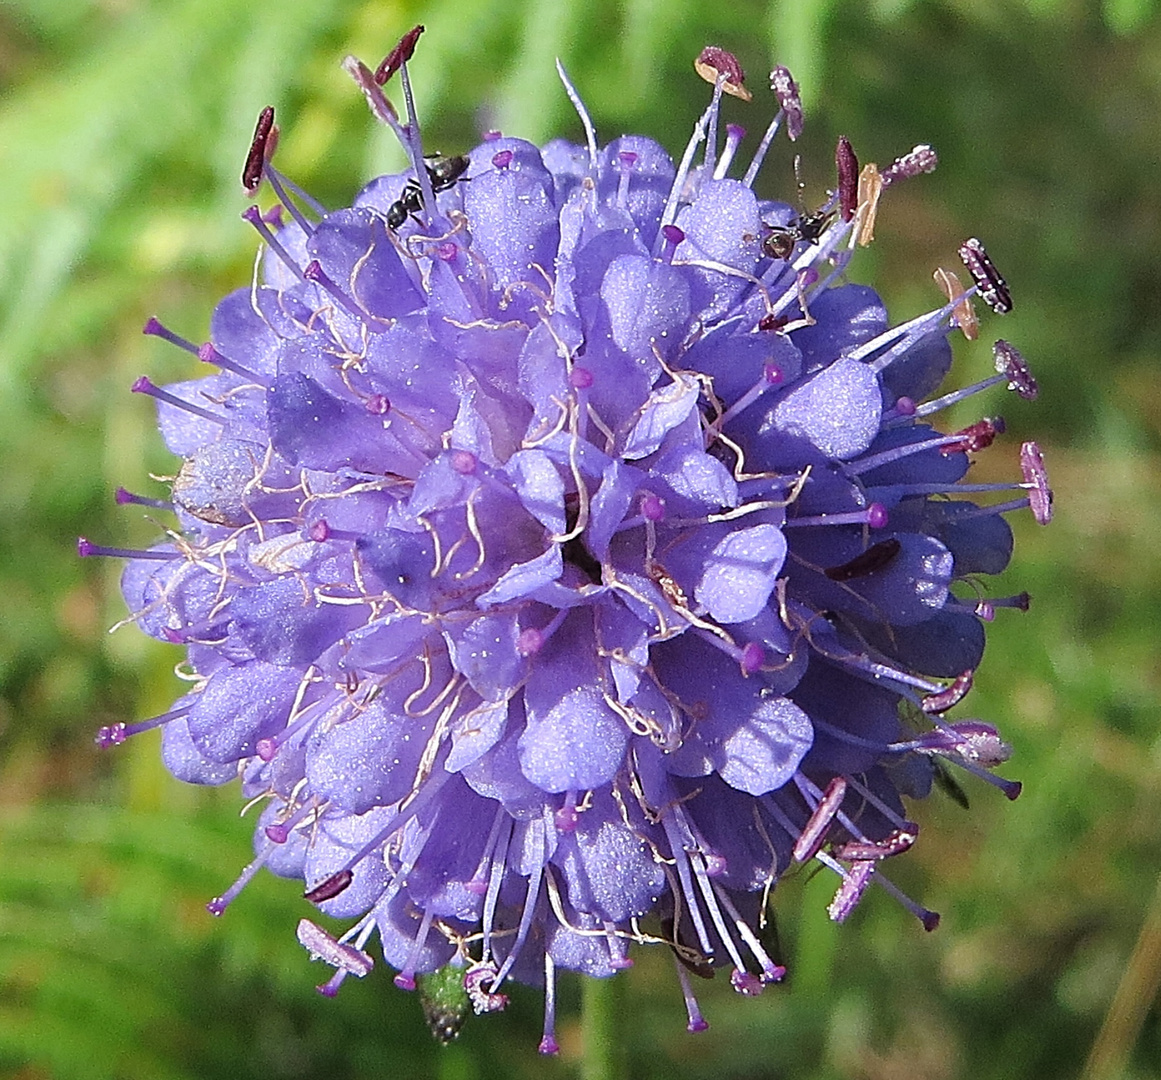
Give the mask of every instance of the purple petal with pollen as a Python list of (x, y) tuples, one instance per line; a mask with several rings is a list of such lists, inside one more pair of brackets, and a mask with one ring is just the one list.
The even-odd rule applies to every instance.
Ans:
[(407, 794), (415, 778), (420, 755), (424, 752), (434, 720), (430, 717), (419, 719), (404, 715), (396, 702), (386, 700), (380, 696), (361, 709), (322, 725), (307, 746), (306, 775), (317, 795), (353, 814), (362, 814), (374, 807), (392, 804)]
[(218, 669), (194, 701), (187, 720), (190, 736), (196, 748), (210, 761), (231, 762), (253, 755), (258, 740), (273, 735), (281, 728), (298, 689), (298, 675), (272, 664), (256, 661)]
[[(623, 719), (609, 707), (602, 695), (593, 657), (592, 632), (581, 629), (581, 623), (573, 616), (556, 632), (550, 648), (541, 653), (524, 689), (528, 721), (519, 741), (520, 765), (525, 777), (544, 791), (554, 793), (595, 788), (609, 782), (621, 765), (629, 734)], [(588, 649), (578, 647), (588, 641)]]
[(787, 392), (769, 414), (760, 432), (781, 431), (807, 439), (827, 455), (840, 460), (852, 458), (866, 450), (878, 432), (881, 408), (881, 393), (877, 376), (867, 365), (857, 361), (839, 359)]
[(501, 615), (482, 616), (463, 626), (445, 631), (453, 665), (468, 681), (474, 690), (487, 700), (494, 701), (505, 699), (522, 679), (527, 667), (527, 659), (517, 649), (519, 630), (514, 612)]
[(693, 593), (697, 602), (705, 607), (712, 618), (724, 624), (737, 623), (756, 617), (765, 606), (782, 566), (786, 553), (786, 542), (781, 530), (773, 525), (766, 524), (735, 530), (715, 545), (706, 562), (704, 572)]

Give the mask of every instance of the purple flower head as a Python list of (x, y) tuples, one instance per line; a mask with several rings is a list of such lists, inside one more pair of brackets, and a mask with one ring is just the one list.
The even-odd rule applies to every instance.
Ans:
[[(891, 326), (879, 296), (845, 274), (886, 182), (842, 140), (835, 195), (811, 216), (756, 197), (752, 182), (780, 124), (795, 138), (803, 123), (797, 85), (783, 67), (772, 75), (775, 117), (741, 180), (730, 174), (743, 129), (716, 136), (721, 91), (741, 81), (724, 49), (701, 55), (715, 92), (678, 165), (648, 138), (627, 135), (602, 148), (567, 77), (589, 139), (585, 146), (493, 136), (461, 158), (424, 157), (407, 70), (419, 28), (384, 63), (401, 80), (406, 125), (363, 64), (345, 65), (412, 158), (409, 172), (373, 180), (346, 209), (324, 211), (270, 163), (273, 111), (264, 112), (246, 170), (248, 187), (268, 179), (286, 213), (246, 213), (266, 249), (259, 277), (217, 305), (209, 342), (199, 347), (151, 320), (146, 329), (218, 367), (215, 375), (162, 389), (143, 378), (133, 388), (157, 398), (161, 434), (181, 462), (168, 503), (125, 495), (177, 517), (168, 541), (146, 552), (80, 546), (127, 560), (122, 587), (133, 618), (147, 634), (186, 646), (194, 683), (162, 717), (101, 730), (104, 746), (160, 725), (166, 765), (185, 781), (215, 785), (240, 777), (243, 796), (260, 804), (252, 864), (210, 907), (219, 915), (260, 867), (301, 881), (309, 901), (352, 926), (336, 939), (304, 919), (298, 939), (336, 970), (322, 992), (370, 970), (372, 938), (403, 988), (450, 969), (457, 1001), (435, 1010), (434, 1028), (454, 1033), (464, 1013), (502, 1010), (509, 979), (546, 986), (545, 1052), (554, 1049), (552, 1005), (558, 968), (605, 978), (630, 965), (629, 945), (661, 942), (673, 949), (692, 1031), (705, 1027), (686, 973), (726, 967), (737, 992), (752, 996), (785, 972), (756, 934), (765, 896), (784, 870), (817, 861), (836, 875), (832, 917), (842, 921), (876, 882), (932, 928), (938, 917), (898, 892), (884, 864), (917, 840), (902, 799), (926, 795), (939, 757), (1016, 792), (990, 773), (1008, 751), (990, 724), (942, 717), (968, 693), (996, 607), (1027, 607), (1026, 598), (981, 600), (979, 577), (1005, 568), (1013, 542), (1003, 514), (1026, 507), (1046, 523), (1052, 502), (1040, 451), (1030, 442), (1019, 452), (1022, 484), (967, 484), (970, 460), (1003, 431), (998, 419), (945, 435), (934, 424), (943, 408), (1003, 381), (1027, 398), (1035, 382), (1014, 346), (997, 345), (997, 375), (936, 397), (950, 363), (956, 304), (977, 291), (998, 312), (1011, 305), (1006, 286), (977, 240), (962, 247), (975, 285), (936, 309)], [(928, 169), (935, 157), (924, 146), (892, 167), (895, 182)]]

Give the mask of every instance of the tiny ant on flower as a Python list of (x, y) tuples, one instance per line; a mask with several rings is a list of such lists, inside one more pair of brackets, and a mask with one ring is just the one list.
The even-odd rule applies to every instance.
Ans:
[(811, 213), (798, 216), (785, 225), (775, 227), (762, 241), (763, 252), (769, 257), (784, 260), (788, 259), (799, 241), (814, 243), (818, 240), (835, 215), (834, 209), (820, 209)]
[[(805, 209), (784, 225), (773, 226), (771, 232), (763, 238), (762, 247), (764, 254), (771, 258), (785, 260), (789, 259), (797, 243), (801, 241), (813, 244), (817, 241), (835, 216), (836, 211), (833, 198), (815, 211), (806, 214)], [(800, 207), (804, 186), (800, 173), (800, 159), (796, 156), (794, 165), (799, 191)]]
[[(450, 189), (459, 182), (470, 165), (470, 159), (462, 154), (450, 158), (435, 157), (424, 163), (434, 194)], [(399, 199), (387, 211), (387, 226), (395, 231), (412, 215), (418, 214), (422, 208), (422, 193), (419, 183), (415, 180), (410, 180), (404, 188)]]

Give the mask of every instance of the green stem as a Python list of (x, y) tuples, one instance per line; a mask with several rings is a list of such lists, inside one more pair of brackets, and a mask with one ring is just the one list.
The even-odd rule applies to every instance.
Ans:
[(602, 979), (587, 977), (582, 979), (582, 1023), (583, 1051), (580, 1074), (582, 1080), (622, 1080), (626, 1076), (624, 1046), (619, 1020), (623, 1013), (623, 985), (626, 979), (623, 975)]

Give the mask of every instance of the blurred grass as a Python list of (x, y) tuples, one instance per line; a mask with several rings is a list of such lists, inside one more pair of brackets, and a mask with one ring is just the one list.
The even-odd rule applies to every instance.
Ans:
[[(688, 1038), (666, 955), (645, 953), (628, 979), (626, 1041), (633, 1077), (871, 1079), (1078, 1077), (1143, 926), (1161, 864), (1161, 557), (1161, 245), (1161, 129), (1161, 29), (1153, 0), (782, 0), (707, 6), (688, 0), (306, 2), (220, 4), (214, 0), (7, 0), (0, 12), (0, 801), (0, 1074), (29, 1079), (430, 1075), (451, 1078), (568, 1075), (580, 1054), (576, 986), (564, 985), (560, 1062), (538, 1059), (538, 995), (519, 993), (507, 1014), (470, 1023), (459, 1045), (443, 1051), (428, 1041), (415, 1003), (379, 971), (326, 1002), (292, 932), (306, 906), (290, 884), (261, 876), (219, 923), (201, 908), (248, 859), (248, 827), (236, 821), (235, 793), (186, 789), (165, 777), (152, 736), (98, 757), (89, 738), (98, 725), (160, 711), (172, 696), (176, 651), (108, 627), (122, 615), (114, 567), (73, 557), (78, 532), (114, 542), (149, 541), (157, 526), (111, 505), (115, 486), (148, 491), (172, 466), (154, 434), (151, 408), (125, 391), (143, 370), (163, 382), (186, 374), (181, 358), (138, 331), (152, 313), (202, 340), (214, 299), (248, 277), (252, 251), (236, 177), (257, 109), (276, 103), (283, 132), (279, 164), (331, 206), (345, 203), (364, 178), (399, 161), (337, 65), (347, 51), (373, 62), (414, 21), (428, 25), (415, 73), (430, 145), (453, 153), (490, 125), (531, 138), (580, 133), (551, 67), (560, 54), (606, 139), (633, 129), (679, 149), (706, 95), (689, 62), (707, 40), (736, 49), (756, 86), (772, 61), (787, 62), (803, 82), (809, 120), (802, 148), (808, 202), (828, 181), (834, 137), (848, 133), (863, 159), (886, 160), (924, 140), (940, 150), (940, 171), (893, 192), (854, 276), (878, 286), (900, 319), (931, 305), (930, 271), (967, 235), (981, 235), (1013, 287), (1017, 311), (985, 332), (1014, 340), (1032, 361), (1043, 392), (1035, 406), (1003, 400), (1012, 436), (979, 464), (995, 478), (1013, 473), (1016, 440), (1035, 436), (1046, 446), (1060, 513), (1047, 531), (1017, 519), (1017, 556), (993, 592), (1031, 590), (1031, 613), (1000, 612), (970, 708), (1003, 725), (1025, 793), (1015, 804), (972, 784), (970, 814), (943, 800), (917, 807), (924, 840), (897, 870), (900, 884), (945, 915), (941, 930), (928, 936), (880, 893), (843, 928), (826, 922), (827, 882), (799, 876), (779, 886), (779, 929), (792, 967), (790, 986), (748, 1002), (713, 984), (704, 1003), (713, 1028)], [(1116, 1047), (1106, 1077), (1161, 1078), (1161, 1016), (1154, 1001), (1133, 1044)], [(956, 378), (965, 383), (990, 369), (987, 347), (959, 345)], [(765, 193), (789, 195), (794, 174), (784, 149), (765, 167)], [(730, 118), (759, 130), (767, 114), (731, 104)]]

